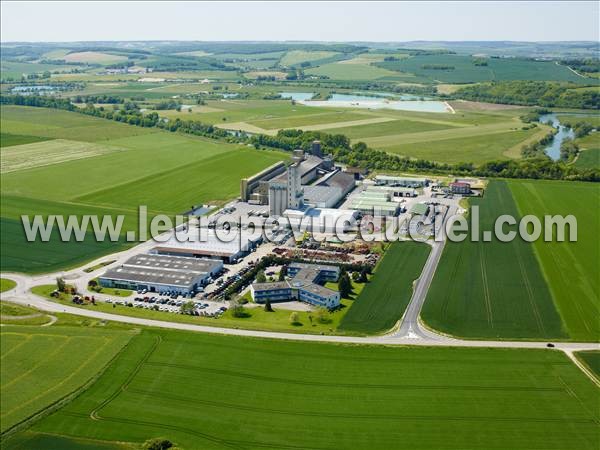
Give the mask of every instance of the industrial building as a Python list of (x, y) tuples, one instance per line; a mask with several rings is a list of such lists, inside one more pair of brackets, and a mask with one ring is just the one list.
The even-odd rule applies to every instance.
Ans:
[(425, 216), (428, 214), (429, 210), (429, 205), (428, 205), (424, 203), (416, 203), (411, 207), (410, 212), (410, 214), (414, 215)]
[(471, 186), (469, 183), (457, 181), (455, 182), (449, 184), (451, 185), (449, 185), (451, 193), (456, 194), (458, 194), (467, 195), (471, 193)]
[(253, 299), (256, 303), (275, 302), (294, 300), (299, 300), (320, 307), (325, 307), (332, 310), (340, 305), (340, 296), (339, 292), (325, 287), (322, 284), (328, 281), (337, 281), (341, 270), (336, 266), (295, 263), (291, 263), (288, 268), (288, 274), (291, 278), (290, 280), (267, 283), (253, 283), (251, 286), (251, 294)]
[(370, 186), (364, 190), (357, 196), (352, 199), (350, 206), (350, 208), (359, 212), (364, 215), (383, 216), (396, 216), (400, 209), (400, 205), (398, 201), (393, 200), (396, 190), (401, 188), (386, 189), (378, 186)]
[[(240, 189), (240, 197), (242, 201), (256, 204), (265, 205), (269, 204), (270, 187), (274, 185), (276, 189), (281, 189), (282, 185), (287, 186), (288, 174), (286, 166), (283, 162), (279, 162), (260, 172), (249, 178), (245, 178), (241, 180)], [(301, 185), (310, 184), (320, 177), (334, 170), (332, 156), (323, 156), (320, 141), (313, 141), (311, 149), (311, 154), (306, 154), (301, 150), (294, 151), (294, 163), (297, 163), (297, 170), (299, 174)]]
[(201, 257), (214, 259), (223, 261), (227, 263), (233, 263), (253, 250), (262, 240), (262, 236), (257, 236), (253, 233), (238, 229), (232, 230), (231, 235), (227, 237), (228, 240), (220, 239), (215, 229), (202, 229), (192, 228), (193, 231), (188, 231), (186, 235), (180, 232), (175, 236), (170, 237), (167, 241), (153, 248), (151, 252), (156, 254), (192, 257)]
[(149, 254), (140, 254), (128, 259), (124, 264), (106, 271), (99, 279), (100, 286), (113, 288), (139, 290), (144, 289), (151, 292), (164, 293), (169, 292), (183, 295), (194, 294), (200, 287), (205, 285), (223, 269), (223, 263), (218, 260)]
[(347, 231), (352, 227), (347, 222), (358, 221), (358, 211), (353, 210), (326, 208), (321, 208), (305, 207), (302, 209), (288, 209), (283, 212), (283, 216), (287, 218), (292, 229), (300, 229), (301, 224), (314, 225), (314, 228), (307, 227), (307, 231), (311, 232), (332, 233), (336, 231), (336, 225), (343, 232)]
[(429, 182), (429, 180), (425, 178), (405, 176), (397, 176), (377, 175), (375, 179), (376, 184), (380, 185), (397, 186), (415, 188), (421, 188), (427, 186)]
[(355, 181), (352, 175), (336, 169), (316, 181), (313, 185), (303, 186), (304, 196), (304, 204), (318, 208), (330, 208), (336, 206), (355, 186)]

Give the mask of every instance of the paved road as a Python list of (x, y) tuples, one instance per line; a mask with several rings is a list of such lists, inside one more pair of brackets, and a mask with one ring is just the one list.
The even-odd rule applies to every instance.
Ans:
[[(105, 256), (73, 270), (41, 275), (28, 275), (16, 273), (1, 273), (2, 277), (10, 278), (18, 283), (16, 287), (0, 295), (2, 299), (25, 305), (29, 305), (48, 312), (62, 312), (104, 320), (116, 321), (138, 325), (201, 332), (276, 339), (362, 344), (391, 345), (481, 347), (522, 348), (546, 348), (546, 342), (508, 341), (482, 341), (457, 339), (440, 335), (425, 329), (419, 323), (419, 314), (444, 248), (444, 242), (435, 242), (421, 275), (416, 284), (415, 291), (402, 321), (397, 331), (382, 336), (360, 337), (301, 334), (246, 330), (179, 323), (126, 316), (59, 304), (33, 294), (30, 290), (33, 286), (54, 283), (57, 277), (63, 277), (84, 292), (89, 280), (96, 277), (108, 267), (116, 267), (133, 255), (149, 250), (155, 243), (148, 241), (125, 251)], [(564, 342), (555, 343), (556, 347), (570, 355), (575, 351), (600, 349), (600, 344)], [(111, 264), (88, 273), (82, 270), (108, 260), (116, 260)]]

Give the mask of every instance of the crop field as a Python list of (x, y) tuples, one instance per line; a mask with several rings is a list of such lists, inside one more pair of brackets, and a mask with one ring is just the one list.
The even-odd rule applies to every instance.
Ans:
[(411, 298), (413, 289), (413, 283), (419, 276), (431, 249), (425, 244), (414, 242), (393, 243), (377, 267), (372, 279), (364, 288), (340, 323), (340, 330), (368, 333), (380, 333), (391, 329), (402, 316)]
[(127, 61), (127, 57), (124, 56), (107, 53), (91, 51), (86, 51), (82, 52), (77, 52), (66, 54), (62, 59), (68, 62), (84, 63), (97, 64), (107, 64), (105, 65), (113, 64), (122, 63)]
[(576, 167), (585, 168), (600, 168), (600, 148), (591, 148), (580, 152), (574, 164)]
[(453, 126), (449, 124), (421, 122), (414, 120), (395, 120), (390, 117), (390, 121), (381, 123), (361, 125), (351, 127), (337, 128), (331, 128), (323, 130), (328, 133), (335, 134), (343, 134), (353, 140), (362, 141), (366, 138), (410, 133), (427, 132), (451, 128)]
[[(448, 163), (471, 162), (478, 164), (491, 160), (508, 159), (516, 156), (514, 152), (510, 152), (510, 148), (520, 147), (522, 143), (535, 134), (536, 130), (514, 130), (502, 132), (495, 132), (465, 137), (409, 143), (391, 143), (395, 140), (400, 141), (396, 136), (390, 136), (384, 140), (392, 145), (382, 146), (381, 149), (396, 154)], [(379, 146), (368, 143), (375, 148), (379, 148)]]
[(368, 115), (346, 110), (331, 111), (319, 109), (316, 113), (311, 113), (307, 115), (297, 115), (288, 117), (258, 120), (253, 120), (247, 121), (251, 124), (262, 128), (271, 129), (293, 128), (306, 126), (328, 124), (334, 124), (338, 122), (344, 122), (361, 120), (371, 118)]
[[(191, 136), (146, 129), (63, 111), (48, 111), (41, 108), (2, 107), (2, 129), (16, 134), (55, 137), (56, 140), (3, 148), (3, 171), (5, 153), (21, 147), (42, 146), (41, 150), (29, 158), (17, 151), (8, 161), (25, 162), (2, 176), (2, 269), (37, 272), (74, 265), (122, 248), (123, 241), (97, 243), (89, 233), (83, 242), (62, 243), (54, 234), (50, 242), (26, 243), (20, 220), (21, 214), (63, 214), (125, 215), (125, 230), (137, 228), (136, 212), (139, 204), (145, 204), (150, 212), (181, 213), (198, 204), (223, 201), (232, 198), (239, 188), (239, 179), (287, 157), (284, 153), (260, 151)], [(49, 162), (55, 163), (38, 167), (31, 166)]]
[(299, 65), (304, 62), (308, 62), (315, 61), (331, 57), (339, 54), (338, 52), (328, 51), (311, 51), (297, 50), (293, 50), (288, 52), (281, 58), (280, 63), (281, 65), (289, 67)]
[[(32, 136), (20, 135), (5, 133), (0, 133), (0, 148), (32, 143), (36, 142), (40, 142), (48, 140), (47, 138)], [(4, 157), (4, 151), (1, 156)]]
[[(473, 242), (468, 238), (459, 243), (448, 242), (445, 248), (424, 305), (421, 317), (432, 328), (450, 334), (469, 338), (522, 339), (565, 339), (570, 337), (562, 322), (536, 254), (537, 247), (518, 238), (505, 244), (493, 237), (491, 242)], [(529, 214), (528, 209), (518, 208), (507, 181), (491, 181), (483, 198), (471, 199), (471, 206), (479, 206), (480, 230), (494, 230), (494, 223), (497, 217), (503, 214), (511, 215), (518, 221), (522, 214)]]
[(575, 74), (569, 68), (550, 61), (539, 61), (511, 58), (486, 58), (487, 65), (481, 66), (473, 64), (476, 59), (470, 56), (454, 55), (418, 55), (394, 61), (389, 61), (376, 63), (377, 67), (392, 71), (408, 72), (422, 78), (428, 79), (430, 82), (437, 81), (445, 83), (460, 83), (490, 81), (525, 80), (546, 81), (569, 81), (579, 83), (589, 82), (589, 80)]
[(0, 331), (2, 364), (0, 366), (1, 383), (0, 392), (2, 416), (0, 431), (4, 432), (16, 424), (24, 420), (77, 389), (97, 374), (127, 343), (131, 337), (132, 333), (121, 331), (63, 327), (42, 327), (14, 326), (4, 325)]
[(0, 163), (0, 173), (4, 173), (61, 163), (67, 161), (92, 157), (110, 153), (121, 150), (118, 147), (86, 142), (55, 139), (56, 140), (45, 141), (19, 145), (14, 145), (2, 151), (2, 159)]
[(600, 381), (600, 351), (582, 351), (576, 353), (576, 357), (581, 361), (588, 367), (589, 367)]
[(326, 64), (315, 68), (307, 69), (305, 72), (310, 75), (326, 76), (335, 80), (346, 81), (353, 80), (372, 81), (385, 78), (386, 79), (411, 81), (415, 76), (407, 73), (403, 74), (390, 70), (378, 67), (367, 63), (363, 64), (348, 64), (343, 61)]
[(532, 214), (542, 219), (546, 215), (574, 215), (577, 220), (577, 242), (545, 242), (541, 239), (535, 242), (534, 247), (546, 280), (569, 335), (575, 341), (600, 341), (600, 277), (600, 248), (597, 244), (600, 230), (600, 219), (597, 206), (600, 202), (600, 190), (597, 184), (591, 183), (552, 182), (516, 180), (508, 183), (521, 215)]
[(442, 450), (475, 448), (530, 449), (534, 446), (550, 449), (572, 448), (596, 450), (600, 435), (599, 389), (561, 353), (549, 350), (404, 348), (335, 345), (304, 342), (287, 342), (170, 331), (146, 330), (135, 337), (94, 385), (68, 405), (37, 423), (25, 434), (16, 435), (6, 442), (6, 448), (26, 450), (45, 447), (46, 439), (65, 439), (62, 448), (76, 448), (68, 445), (69, 439), (91, 439), (124, 443), (138, 443), (157, 436), (165, 437), (185, 449), (240, 448), (327, 448), (388, 449), (401, 442), (405, 447)]

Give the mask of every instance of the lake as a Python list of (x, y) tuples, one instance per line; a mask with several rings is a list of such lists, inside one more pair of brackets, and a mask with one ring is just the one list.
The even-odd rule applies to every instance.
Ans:
[[(381, 96), (354, 94), (333, 94), (328, 100), (318, 101), (301, 101), (300, 103), (309, 106), (334, 107), (344, 107), (374, 109), (388, 109), (409, 111), (439, 113), (444, 113), (453, 112), (446, 102), (431, 100), (418, 100), (419, 97), (408, 94), (402, 94), (399, 100), (390, 100)], [(388, 96), (393, 94), (384, 94)]]
[(315, 94), (316, 93), (300, 92), (279, 92), (280, 96), (284, 99), (290, 99), (296, 101), (306, 101), (311, 99)]

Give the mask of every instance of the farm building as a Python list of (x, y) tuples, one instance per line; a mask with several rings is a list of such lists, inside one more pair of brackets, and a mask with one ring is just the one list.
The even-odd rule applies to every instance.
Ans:
[(425, 178), (414, 177), (404, 176), (397, 176), (377, 175), (375, 179), (377, 185), (381, 185), (396, 186), (416, 188), (424, 187), (428, 185), (429, 180)]
[(288, 273), (291, 277), (291, 280), (277, 282), (265, 283), (253, 283), (251, 286), (251, 293), (253, 300), (257, 303), (273, 302), (295, 300), (303, 301), (313, 305), (330, 309), (336, 308), (340, 303), (340, 296), (339, 292), (322, 286), (325, 281), (337, 281), (340, 272), (338, 266), (292, 263), (288, 268)]
[(160, 293), (173, 292), (184, 295), (195, 293), (198, 288), (208, 283), (210, 279), (219, 273), (223, 267), (223, 263), (217, 260), (150, 254), (143, 254), (132, 257), (120, 266), (107, 270), (99, 279), (100, 285), (104, 287), (139, 290), (145, 289), (151, 292), (156, 292)]

